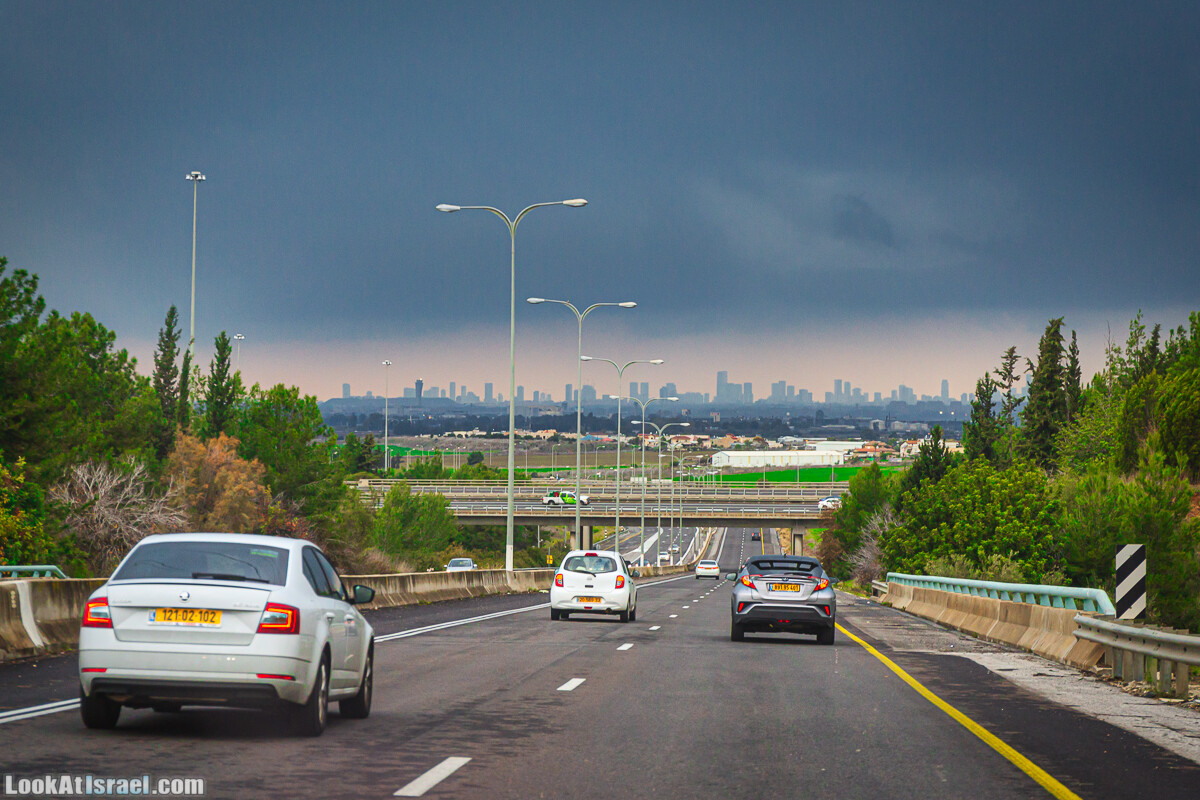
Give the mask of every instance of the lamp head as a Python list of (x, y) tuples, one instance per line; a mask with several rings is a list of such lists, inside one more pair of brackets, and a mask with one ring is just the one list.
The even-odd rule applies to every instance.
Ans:
[(668, 401), (673, 401), (677, 402), (681, 398), (674, 396), (669, 396), (671, 397), (662, 398)]
[(197, 171), (193, 171), (185, 176), (185, 179), (192, 181), (203, 181), (207, 179), (201, 172)]
[(392, 365), (392, 362), (389, 360), (385, 360), (381, 362), (383, 366), (387, 367)]
[(683, 423), (677, 423), (682, 427), (690, 427), (690, 422), (681, 422)]
[(664, 363), (664, 359), (655, 359), (648, 362), (649, 363), (655, 365), (660, 365)]
[(545, 298), (535, 297), (527, 298), (526, 302), (530, 304), (540, 304), (546, 302)]
[(637, 307), (637, 302), (627, 301), (625, 302), (618, 303), (619, 307), (629, 309)]
[(581, 355), (580, 358), (581, 361), (589, 361), (594, 360), (593, 357), (585, 355)]
[(588, 201), (580, 198), (581, 199), (574, 199), (565, 201), (561, 204), (568, 206), (573, 207), (581, 207), (586, 206)]
[(454, 212), (461, 210), (460, 206), (448, 204), (440, 204), (436, 206), (436, 210), (443, 212), (449, 213)]

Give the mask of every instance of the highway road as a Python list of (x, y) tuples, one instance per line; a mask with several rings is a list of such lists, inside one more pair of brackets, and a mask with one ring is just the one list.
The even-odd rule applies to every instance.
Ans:
[[(1200, 780), (1196, 764), (1116, 727), (1032, 694), (950, 649), (995, 648), (862, 599), (839, 595), (839, 632), (834, 646), (819, 646), (811, 636), (751, 635), (742, 644), (729, 641), (728, 583), (685, 576), (640, 584), (638, 622), (627, 624), (600, 617), (551, 622), (543, 594), (496, 597), (371, 612), (378, 639), (375, 708), (367, 721), (341, 720), (335, 712), (323, 737), (305, 740), (288, 735), (277, 716), (253, 711), (196, 709), (173, 714), (126, 710), (116, 731), (86, 731), (75, 709), (29, 717), (19, 710), (75, 697), (75, 658), (68, 656), (0, 666), (0, 772), (19, 777), (66, 774), (206, 778), (209, 798), (388, 798), (398, 792), (434, 798), (797, 798), (1029, 798), (1053, 796), (1097, 798), (1196, 798)], [(757, 543), (745, 529), (729, 531), (718, 545), (723, 570), (733, 571), (745, 557), (778, 548), (772, 529)]]

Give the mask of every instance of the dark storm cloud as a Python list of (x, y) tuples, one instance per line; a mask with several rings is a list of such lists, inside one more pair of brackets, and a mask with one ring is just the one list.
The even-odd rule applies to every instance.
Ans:
[(192, 197), (182, 174), (200, 168), (197, 334), (254, 326), (264, 338), (331, 341), (506, 323), (508, 290), (507, 233), (496, 219), (479, 213), (436, 214), (434, 203), (490, 203), (514, 212), (529, 202), (585, 196), (587, 209), (540, 208), (523, 222), (518, 237), (518, 292), (576, 300), (637, 298), (645, 309), (628, 323), (643, 330), (711, 326), (711, 316), (743, 315), (784, 326), (801, 310), (809, 321), (951, 309), (1049, 314), (1200, 303), (1195, 254), (1200, 251), (1200, 65), (1195, 38), (1200, 12), (1195, 4), (783, 3), (735, 7), (724, 4), (107, 4), (20, 2), (0, 5), (0, 255), (41, 275), (51, 306), (88, 309), (124, 335), (152, 338), (169, 303), (187, 307)]

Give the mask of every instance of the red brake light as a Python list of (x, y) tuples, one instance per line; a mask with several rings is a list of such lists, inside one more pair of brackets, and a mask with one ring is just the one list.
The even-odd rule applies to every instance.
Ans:
[(107, 668), (81, 668), (81, 672), (86, 673), (105, 673), (107, 670)]
[(624, 576), (617, 575), (616, 580), (615, 589), (622, 589), (625, 585), (625, 580)]
[(756, 589), (756, 587), (751, 576), (742, 576), (740, 580), (741, 583), (749, 588)]
[(814, 592), (823, 590), (828, 587), (829, 583), (829, 578), (823, 578), (818, 580), (813, 590)]
[(562, 573), (558, 573), (555, 577), (554, 582), (555, 586), (560, 587), (564, 587), (563, 577)]
[(256, 632), (261, 633), (286, 634), (299, 634), (299, 612), (297, 608), (279, 603), (268, 603), (263, 613), (260, 623)]
[(270, 674), (258, 673), (256, 678), (271, 680), (282, 680), (293, 681), (295, 680), (294, 676), (279, 674)]
[(103, 628), (113, 628), (107, 598), (102, 597), (87, 601), (82, 621), (82, 627)]
[(598, 556), (598, 553), (594, 552), (589, 552), (585, 554), (585, 556), (590, 557), (594, 557)]

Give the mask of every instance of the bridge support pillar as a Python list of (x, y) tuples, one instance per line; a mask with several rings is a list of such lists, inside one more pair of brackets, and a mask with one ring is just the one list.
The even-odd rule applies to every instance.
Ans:
[(586, 550), (593, 548), (593, 525), (582, 525), (578, 543), (577, 544), (577, 549)]

